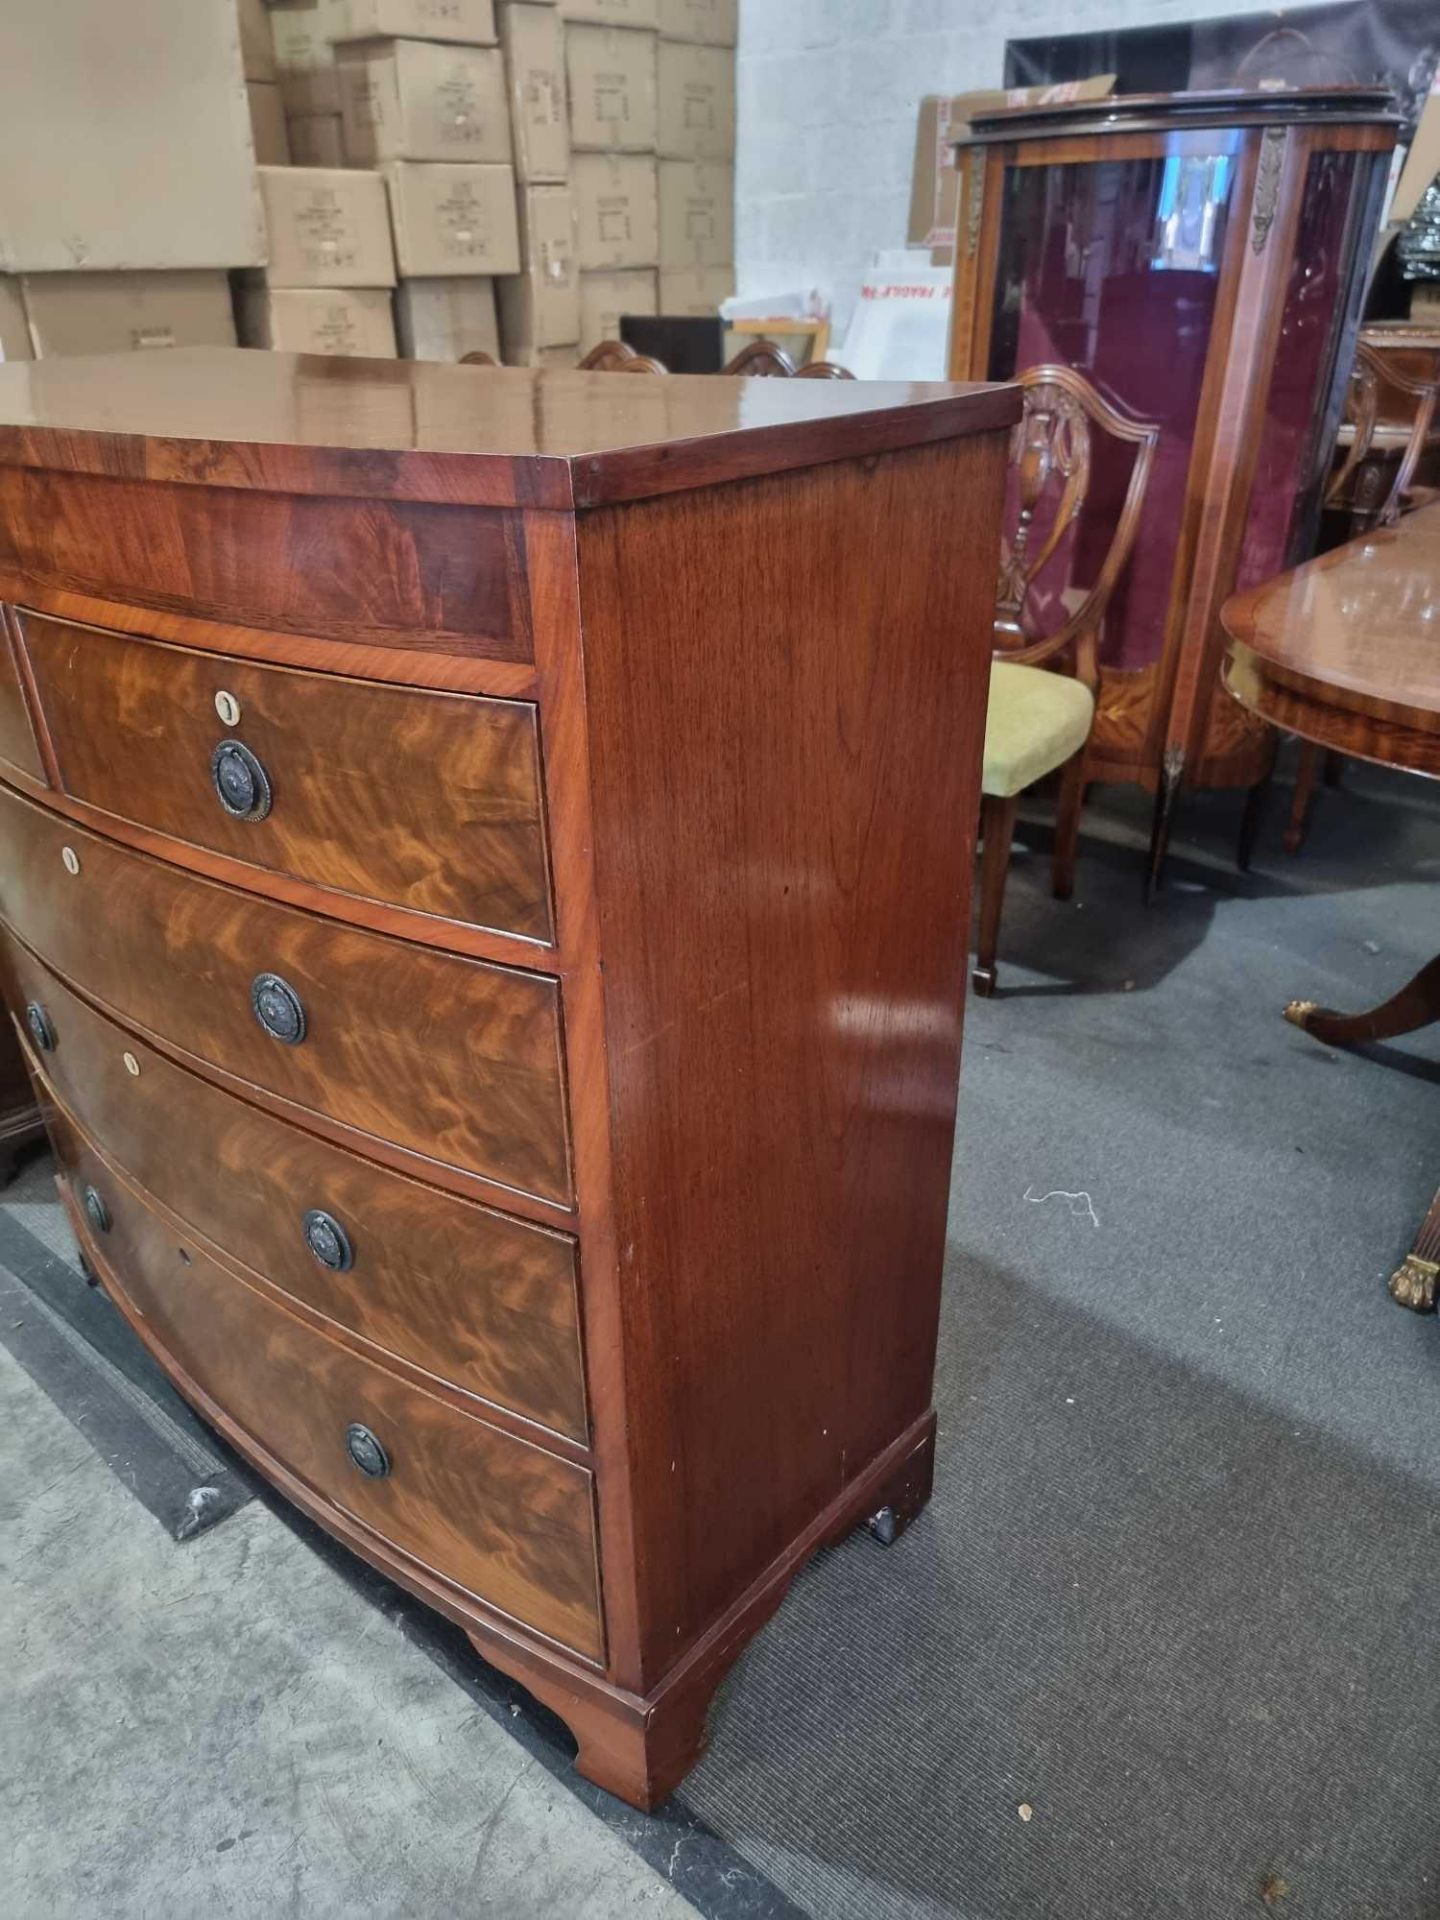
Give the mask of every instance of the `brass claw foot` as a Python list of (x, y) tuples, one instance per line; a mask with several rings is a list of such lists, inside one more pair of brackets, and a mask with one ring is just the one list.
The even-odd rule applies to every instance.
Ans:
[(1397, 1303), (1416, 1312), (1432, 1312), (1436, 1310), (1437, 1279), (1440, 1269), (1436, 1263), (1419, 1257), (1412, 1253), (1407, 1256), (1388, 1281), (1388, 1291)]
[(1287, 1003), (1283, 1010), (1284, 1018), (1303, 1030), (1307, 1027), (1310, 1018), (1318, 1009), (1318, 1003), (1312, 1001), (1296, 999)]

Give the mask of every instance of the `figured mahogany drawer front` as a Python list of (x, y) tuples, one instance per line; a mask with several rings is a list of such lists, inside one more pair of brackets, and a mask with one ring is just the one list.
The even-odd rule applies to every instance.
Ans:
[(580, 1442), (587, 1438), (573, 1241), (378, 1167), (254, 1107), (165, 1059), (77, 998), (23, 948), (12, 944), (9, 967), (15, 1004), (43, 1009), (51, 1045), (31, 1055), (67, 1112), (145, 1189), (224, 1251), (334, 1322), (439, 1377)]
[(452, 956), (339, 924), (210, 882), (99, 838), (0, 787), (0, 912), (13, 930), (48, 963), (126, 1022), (135, 1022), (196, 1058), (352, 1129), (543, 1198), (567, 1201), (570, 1189), (557, 986), (550, 978)]
[(454, 1409), (378, 1365), (357, 1357), (220, 1267), (195, 1245), (178, 1235), (63, 1121), (54, 1130), (80, 1228), (166, 1355), (247, 1434), (308, 1487), (443, 1578), (590, 1659), (602, 1656), (592, 1477), (588, 1471)]
[(535, 711), (528, 703), (406, 688), (235, 659), (24, 613), (18, 616), (65, 792), (102, 810), (241, 861), (370, 899), (542, 941), (550, 939), (551, 923)]

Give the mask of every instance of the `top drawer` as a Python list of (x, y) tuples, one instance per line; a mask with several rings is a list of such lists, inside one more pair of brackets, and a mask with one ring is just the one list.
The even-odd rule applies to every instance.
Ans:
[(535, 710), (529, 703), (416, 689), (246, 661), (26, 613), (18, 617), (65, 792), (101, 810), (244, 862), (357, 896), (542, 942), (552, 935)]

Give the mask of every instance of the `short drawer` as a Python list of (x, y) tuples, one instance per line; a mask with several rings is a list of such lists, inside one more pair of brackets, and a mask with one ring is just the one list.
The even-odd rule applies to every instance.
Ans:
[(31, 1055), (64, 1110), (144, 1189), (227, 1253), (338, 1325), (453, 1384), (581, 1443), (587, 1439), (574, 1241), (378, 1167), (250, 1105), (169, 1061), (73, 995), (18, 944), (8, 956), (14, 1001), (43, 1009), (49, 1048)]
[(205, 880), (95, 836), (0, 787), (0, 915), (45, 961), (127, 1023), (133, 1022), (196, 1058), (352, 1130), (542, 1198), (568, 1202), (570, 1183), (557, 984), (545, 976), (470, 960), (343, 925)]
[(603, 1655), (592, 1475), (587, 1470), (469, 1416), (332, 1341), (229, 1273), (174, 1231), (77, 1131), (61, 1124), (55, 1134), (79, 1229), (175, 1367), (288, 1472), (426, 1569), (590, 1660)]
[(248, 661), (24, 613), (18, 617), (64, 791), (100, 810), (240, 861), (363, 898), (548, 942), (551, 920), (535, 710), (529, 703), (395, 686)]

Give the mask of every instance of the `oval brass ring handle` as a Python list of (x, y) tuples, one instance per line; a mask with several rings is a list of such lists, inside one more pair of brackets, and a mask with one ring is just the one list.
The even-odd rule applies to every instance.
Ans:
[(352, 1423), (347, 1429), (345, 1439), (346, 1449), (352, 1463), (367, 1477), (376, 1479), (389, 1476), (391, 1464), (387, 1450), (371, 1429), (361, 1423)]
[(212, 784), (224, 810), (233, 817), (253, 821), (264, 819), (271, 809), (272, 791), (268, 776), (261, 762), (243, 742), (235, 739), (224, 739), (216, 746), (211, 758)]
[(36, 1001), (29, 1001), (25, 1008), (25, 1021), (27, 1029), (37, 1048), (46, 1052), (53, 1051), (57, 1044), (56, 1032), (47, 1011), (42, 1004)]
[(261, 973), (254, 978), (251, 991), (252, 1008), (259, 1023), (270, 1036), (286, 1045), (298, 1045), (304, 1040), (306, 1033), (306, 1017), (303, 1005), (294, 989), (277, 974)]
[(105, 1233), (109, 1231), (112, 1224), (112, 1219), (108, 1208), (103, 1198), (93, 1185), (88, 1184), (83, 1188), (82, 1200), (85, 1213), (90, 1224), (96, 1232)]
[(310, 1209), (303, 1214), (302, 1228), (307, 1247), (318, 1262), (329, 1270), (340, 1272), (351, 1270), (354, 1263), (353, 1246), (344, 1228), (331, 1214), (319, 1209)]

